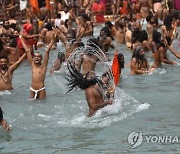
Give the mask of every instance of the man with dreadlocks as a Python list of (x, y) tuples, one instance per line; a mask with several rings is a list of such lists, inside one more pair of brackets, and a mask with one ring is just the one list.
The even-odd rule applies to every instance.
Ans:
[(139, 74), (145, 74), (149, 73), (149, 65), (147, 59), (145, 57), (144, 51), (142, 47), (141, 46), (137, 46), (134, 50), (131, 61), (130, 66), (131, 64), (130, 68), (131, 66), (131, 73), (132, 75)]
[(96, 77), (94, 71), (87, 72), (85, 75), (81, 74), (70, 61), (67, 65), (69, 70), (70, 74), (66, 76), (67, 82), (68, 80), (68, 85), (70, 89), (69, 91), (71, 91), (73, 88), (78, 87), (84, 90), (85, 90), (85, 94), (86, 98), (89, 108), (89, 113), (88, 115), (89, 117), (94, 115), (97, 110), (100, 109), (109, 104), (112, 104), (113, 100), (104, 101), (103, 97), (104, 97), (100, 89), (101, 85), (102, 87), (102, 82)]

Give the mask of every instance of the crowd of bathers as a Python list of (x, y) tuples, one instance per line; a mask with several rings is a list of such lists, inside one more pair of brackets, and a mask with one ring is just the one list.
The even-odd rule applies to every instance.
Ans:
[[(63, 68), (63, 62), (67, 62), (70, 55), (79, 47), (90, 46), (91, 50), (88, 49), (74, 61), (74, 67), (70, 64), (68, 68), (70, 72), (70, 76), (67, 79), (72, 90), (76, 85), (85, 90), (86, 97), (89, 107), (89, 116), (91, 116), (100, 108), (112, 103), (112, 100), (103, 101), (102, 95), (98, 94), (98, 87), (94, 85), (99, 82), (94, 72), (98, 58), (92, 54), (92, 50), (101, 50), (108, 59), (113, 61), (112, 68), (115, 84), (118, 85), (120, 80), (121, 70), (124, 66), (124, 57), (118, 49), (123, 43), (129, 50), (132, 58), (129, 60), (130, 74), (147, 74), (162, 66), (163, 63), (174, 65), (176, 62), (169, 59), (167, 55), (167, 50), (171, 51), (177, 58), (180, 58), (180, 53), (172, 48), (172, 41), (179, 38), (178, 30), (180, 16), (179, 12), (175, 9), (173, 1), (155, 0), (151, 1), (147, 0), (113, 0), (111, 6), (112, 16), (105, 18), (107, 6), (105, 0), (78, 1), (64, 0), (52, 0), (47, 4), (41, 1), (28, 1), (24, 0), (19, 2), (12, 0), (11, 2), (1, 1), (1, 6), (5, 13), (2, 27), (0, 29), (0, 91), (9, 90), (13, 89), (12, 85), (13, 73), (23, 60), (27, 59), (32, 69), (32, 83), (30, 87), (30, 98), (35, 99), (41, 99), (46, 97), (45, 78), (50, 52), (57, 48), (58, 43), (61, 43), (65, 52), (58, 51), (56, 60), (50, 71), (52, 73)], [(154, 61), (151, 67), (144, 53), (151, 52)], [(25, 20), (16, 20), (16, 11), (21, 9), (21, 13), (25, 15)], [(101, 83), (108, 84), (108, 75), (106, 71), (102, 76)], [(98, 33), (98, 37), (94, 35), (94, 28), (99, 25), (102, 27)], [(107, 52), (114, 50), (114, 59), (109, 58)], [(43, 48), (45, 51), (44, 58), (41, 53), (37, 52), (39, 48)], [(90, 37), (86, 43), (84, 37)], [(91, 100), (93, 95), (98, 100)]]

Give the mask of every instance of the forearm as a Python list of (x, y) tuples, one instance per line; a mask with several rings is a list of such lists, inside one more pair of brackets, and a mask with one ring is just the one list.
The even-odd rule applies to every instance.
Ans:
[(105, 101), (101, 103), (95, 104), (93, 107), (94, 110), (97, 110), (104, 107), (105, 106), (106, 106), (112, 102), (112, 100), (107, 100), (109, 101)]
[(136, 70), (136, 72), (135, 70), (136, 74), (146, 74), (150, 71), (146, 70)]
[(172, 47), (169, 47), (169, 49), (176, 57), (180, 59), (180, 53), (176, 52)]
[(171, 61), (167, 59), (161, 59), (161, 62), (168, 64), (174, 64), (173, 61)]

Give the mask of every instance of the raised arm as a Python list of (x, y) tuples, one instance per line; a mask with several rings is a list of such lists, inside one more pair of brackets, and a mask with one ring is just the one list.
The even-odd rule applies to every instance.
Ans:
[(43, 67), (47, 67), (48, 62), (49, 58), (49, 53), (54, 43), (54, 41), (56, 37), (56, 34), (58, 33), (54, 34), (53, 33), (53, 37), (51, 41), (48, 46), (47, 50), (46, 50), (42, 64)]
[(29, 61), (29, 62), (32, 66), (32, 60), (33, 62), (31, 54), (31, 49), (29, 48), (28, 47), (25, 42), (24, 38), (23, 38), (21, 34), (19, 37), (24, 48), (27, 55), (27, 57)]
[(22, 62), (25, 58), (26, 56), (25, 52), (18, 60), (18, 61), (11, 65), (9, 69), (11, 71), (9, 72), (14, 72), (17, 68)]
[(176, 64), (174, 62), (168, 59), (167, 58), (165, 54), (166, 54), (163, 48), (161, 47), (159, 48), (160, 54), (161, 63), (162, 62), (168, 64)]
[(168, 47), (168, 48), (171, 52), (172, 53), (178, 58), (180, 59), (180, 53), (178, 52), (173, 48), (169, 46)]

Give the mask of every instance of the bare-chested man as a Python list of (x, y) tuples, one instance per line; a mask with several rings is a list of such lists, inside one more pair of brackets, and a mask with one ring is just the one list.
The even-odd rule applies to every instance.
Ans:
[[(167, 49), (165, 45), (166, 44), (162, 42), (160, 45), (159, 49), (158, 49), (160, 53), (160, 56), (161, 62), (168, 64), (176, 64), (176, 62), (169, 60), (167, 56)], [(168, 42), (167, 38), (164, 38), (163, 36), (163, 40), (167, 40), (167, 43), (170, 47), (171, 41), (169, 40)]]
[[(85, 53), (81, 55), (80, 56), (76, 61), (75, 63), (76, 65), (77, 70), (81, 71), (83, 73), (81, 74), (86, 74), (86, 73), (91, 71), (95, 71), (95, 67), (98, 60), (97, 55), (96, 57), (93, 53), (93, 50), (97, 50), (95, 49), (99, 50), (94, 46), (98, 44), (97, 41), (97, 39), (95, 38), (90, 38), (87, 42), (87, 47), (85, 49)], [(81, 65), (82, 67), (82, 71), (81, 69)]]
[(103, 98), (101, 91), (99, 87), (100, 86), (96, 84), (99, 83), (97, 77), (96, 77), (94, 72), (93, 71), (89, 72), (84, 75), (77, 71), (74, 66), (68, 64), (68, 67), (70, 74), (71, 75), (67, 76), (67, 79), (69, 83), (70, 91), (77, 86), (82, 89), (85, 90), (85, 95), (89, 108), (89, 113), (88, 115), (89, 117), (94, 115), (96, 111), (110, 104), (112, 104), (113, 100), (104, 101)]
[(145, 19), (147, 16), (151, 8), (152, 8), (152, 4), (150, 0), (139, 0), (139, 4), (142, 18)]
[(161, 33), (156, 30), (153, 31), (152, 40), (151, 46), (152, 48), (152, 55), (154, 59), (154, 62), (152, 66), (151, 67), (153, 68), (157, 68), (161, 66), (160, 52), (159, 49), (161, 41)]
[(1, 57), (0, 60), (0, 91), (9, 90), (13, 89), (12, 85), (12, 81), (13, 73), (23, 60), (26, 57), (25, 52), (22, 57), (19, 58), (19, 60), (10, 66), (9, 67), (8, 59), (5, 57)]
[(175, 55), (179, 60), (180, 58), (180, 53), (176, 51), (173, 47), (169, 46), (168, 41), (167, 43), (166, 39), (163, 39), (163, 41), (166, 47), (170, 50), (173, 55)]
[(11, 28), (10, 29), (10, 25), (9, 20), (8, 22), (7, 20), (3, 22), (3, 28), (1, 30), (2, 35), (3, 34), (12, 35), (14, 30)]
[(107, 35), (107, 29), (106, 31), (107, 27), (105, 27), (100, 30), (100, 34), (98, 38), (96, 39), (98, 39), (98, 43), (100, 47), (104, 53), (108, 52), (109, 48), (110, 47), (114, 49), (114, 46), (112, 42), (112, 38), (108, 36)]
[(7, 53), (8, 53), (8, 57), (9, 65), (11, 65), (15, 63), (17, 60), (18, 62), (18, 60), (20, 57), (20, 55), (17, 47), (17, 43), (15, 39), (11, 39), (8, 45), (9, 46), (5, 46), (4, 44), (4, 48)]
[(158, 18), (159, 19), (163, 21), (166, 16), (168, 15), (168, 11), (166, 7), (165, 2), (162, 1), (164, 0), (154, 0), (153, 9), (153, 10)]
[(30, 89), (30, 99), (37, 99), (37, 98), (41, 99), (46, 97), (46, 92), (44, 83), (46, 74), (47, 68), (49, 57), (49, 53), (54, 42), (55, 35), (54, 34), (53, 38), (50, 43), (45, 53), (44, 58), (44, 60), (41, 53), (35, 53), (33, 59), (32, 57), (29, 49), (25, 43), (24, 39), (21, 34), (20, 37), (22, 44), (27, 54), (27, 56), (32, 68), (32, 83)]
[(120, 19), (122, 18), (119, 18), (116, 22), (115, 20), (115, 25), (114, 32), (115, 36), (114, 37), (117, 43), (121, 43), (124, 44), (125, 42), (125, 28), (123, 23)]
[(60, 70), (61, 67), (63, 62), (65, 62), (65, 54), (63, 52), (59, 52), (57, 58), (54, 63), (52, 67), (51, 68), (50, 73), (52, 73), (56, 71)]
[(133, 53), (130, 65), (132, 66), (130, 66), (131, 70), (131, 75), (140, 74), (145, 74), (149, 73), (149, 64), (146, 58), (145, 57), (144, 51), (142, 47), (141, 46), (137, 46), (134, 50), (134, 53)]

